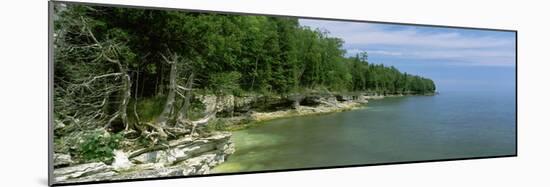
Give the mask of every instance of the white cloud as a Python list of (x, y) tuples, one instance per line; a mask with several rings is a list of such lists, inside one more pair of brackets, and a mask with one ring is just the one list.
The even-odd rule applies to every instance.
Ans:
[(389, 51), (381, 50), (370, 50), (369, 53), (372, 54), (377, 54), (391, 56), (402, 56), (402, 53), (400, 52)]
[(353, 48), (355, 49), (349, 49), (346, 51), (349, 56), (354, 56), (362, 52), (368, 52), (369, 55), (375, 54), (379, 55), (392, 56), (402, 56), (403, 54), (404, 53), (394, 51), (380, 50), (367, 50), (359, 49)]
[(419, 59), (460, 61), (470, 65), (507, 66), (514, 65), (515, 59), (515, 42), (513, 37), (498, 37), (488, 34), (487, 31), (478, 31), (481, 34), (467, 35), (455, 29), (451, 29), (447, 32), (442, 32), (438, 29), (439, 32), (422, 32), (417, 27), (411, 26), (398, 26), (398, 28), (393, 28), (389, 25), (368, 23), (312, 20), (300, 20), (300, 24), (315, 28), (321, 28), (330, 31), (330, 35), (344, 39), (349, 56), (355, 54), (361, 51), (367, 51), (370, 55), (393, 56), (404, 58), (410, 58)]

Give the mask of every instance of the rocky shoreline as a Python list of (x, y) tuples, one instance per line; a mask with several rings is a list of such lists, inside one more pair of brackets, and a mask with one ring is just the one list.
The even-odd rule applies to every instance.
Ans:
[[(221, 108), (225, 116), (216, 117), (215, 121), (223, 123), (225, 127), (222, 131), (216, 132), (206, 137), (192, 139), (188, 137), (170, 141), (167, 146), (158, 148), (147, 148), (125, 152), (121, 150), (114, 150), (114, 162), (110, 164), (98, 162), (79, 164), (74, 164), (69, 154), (54, 154), (54, 169), (53, 174), (55, 183), (71, 183), (148, 178), (178, 176), (186, 176), (208, 174), (212, 168), (224, 162), (236, 149), (230, 139), (232, 134), (226, 131), (237, 130), (250, 127), (256, 122), (292, 117), (323, 114), (346, 111), (356, 109), (367, 104), (369, 100), (400, 96), (404, 95), (363, 95), (363, 94), (347, 96), (327, 94), (329, 95), (312, 95), (277, 98), (269, 100), (255, 96), (243, 97), (228, 96), (220, 98), (210, 95), (203, 95), (196, 99), (204, 104), (206, 110), (212, 110), (216, 107)], [(257, 105), (272, 105), (272, 110), (260, 110)], [(219, 103), (218, 107), (213, 103)]]
[(106, 181), (147, 178), (178, 176), (184, 176), (208, 174), (213, 167), (225, 161), (228, 155), (234, 153), (234, 146), (230, 139), (232, 133), (226, 132), (220, 132), (210, 136), (193, 140), (187, 137), (182, 139), (172, 141), (168, 143), (168, 147), (157, 150), (148, 151), (144, 151), (136, 156), (129, 158), (130, 153), (126, 153), (119, 150), (115, 151), (114, 162), (109, 165), (102, 162), (97, 162), (73, 165), (69, 155), (57, 154), (54, 155), (54, 166), (56, 166), (53, 172), (55, 183), (73, 183), (99, 181)]
[[(283, 118), (313, 115), (319, 115), (337, 112), (347, 111), (361, 108), (363, 106), (368, 103), (368, 100), (382, 99), (386, 97), (394, 97), (405, 96), (403, 95), (360, 95), (349, 96), (333, 95), (327, 95), (321, 96), (317, 95), (309, 96), (302, 96), (294, 102), (294, 104), (284, 107), (274, 111), (256, 111), (252, 110), (235, 116), (217, 118), (217, 120), (225, 124), (226, 128), (223, 130), (230, 130), (228, 131), (238, 130), (254, 126), (255, 122), (259, 122)], [(230, 108), (238, 108), (238, 105), (227, 104), (221, 107)], [(251, 104), (253, 100), (248, 99), (248, 102), (239, 102), (242, 103)], [(282, 98), (280, 101), (284, 101)]]
[(282, 118), (291, 117), (311, 115), (326, 114), (328, 113), (339, 112), (356, 109), (362, 105), (368, 103), (367, 99), (362, 100), (358, 100), (342, 101), (340, 102), (336, 100), (329, 100), (324, 101), (317, 106), (298, 106), (293, 109), (284, 110), (272, 112), (253, 112), (250, 116), (253, 121), (264, 121)]

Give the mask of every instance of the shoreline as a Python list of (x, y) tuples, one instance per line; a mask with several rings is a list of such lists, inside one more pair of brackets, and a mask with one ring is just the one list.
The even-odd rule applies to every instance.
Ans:
[[(211, 135), (193, 140), (189, 137), (185, 137), (168, 142), (170, 147), (147, 150), (131, 157), (131, 152), (116, 151), (113, 163), (95, 162), (73, 163), (70, 155), (56, 153), (54, 161), (58, 165), (54, 170), (54, 180), (58, 183), (75, 183), (114, 179), (121, 180), (145, 178), (177, 176), (186, 176), (208, 174), (217, 166), (226, 161), (227, 157), (233, 154), (237, 148), (234, 143), (230, 140), (233, 135), (232, 131), (236, 131), (259, 126), (261, 122), (279, 119), (305, 116), (322, 115), (359, 109), (366, 107), (369, 101), (393, 97), (414, 96), (412, 95), (401, 95), (349, 96), (343, 96), (333, 95), (320, 97), (316, 96), (306, 99), (314, 104), (291, 106), (293, 107), (267, 112), (256, 112), (251, 110), (247, 114), (235, 117), (219, 117), (214, 120), (224, 123), (224, 128), (216, 130)], [(140, 150), (132, 150), (135, 152)]]
[(141, 150), (134, 150), (131, 152), (125, 152), (122, 150), (115, 150), (114, 160), (112, 164), (99, 161), (82, 163), (72, 163), (70, 155), (62, 154), (56, 154), (54, 158), (54, 163), (60, 165), (53, 170), (53, 181), (58, 184), (71, 183), (90, 182), (106, 180), (119, 180), (142, 179), (161, 177), (190, 176), (209, 174), (211, 169), (225, 161), (229, 155), (233, 154), (235, 150), (234, 144), (230, 140), (232, 133), (228, 132), (218, 132), (209, 136), (196, 139), (189, 137), (185, 137), (167, 142), (167, 146), (156, 149), (147, 150), (132, 156), (132, 152), (138, 152)]
[(243, 116), (217, 118), (217, 120), (225, 125), (223, 130), (230, 131), (236, 131), (254, 127), (258, 125), (258, 123), (272, 120), (305, 116), (323, 115), (333, 113), (342, 112), (360, 109), (366, 107), (368, 104), (369, 100), (378, 100), (386, 98), (410, 96), (434, 96), (435, 94), (394, 94), (384, 95), (362, 96), (356, 99), (342, 101), (338, 101), (333, 95), (317, 106), (304, 106), (300, 105), (295, 108), (291, 108), (267, 112), (261, 112), (251, 111), (250, 113)]

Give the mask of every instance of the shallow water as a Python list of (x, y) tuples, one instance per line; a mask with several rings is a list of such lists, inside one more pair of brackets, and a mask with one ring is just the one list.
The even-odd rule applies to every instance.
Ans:
[(232, 138), (236, 146), (236, 152), (224, 163), (213, 169), (213, 173), (254, 171), (365, 164), (411, 161), (506, 155), (515, 154), (515, 95), (492, 92), (449, 92), (434, 96), (410, 96), (371, 100), (367, 107), (358, 110), (317, 116), (298, 117), (261, 122), (259, 126), (235, 132)]

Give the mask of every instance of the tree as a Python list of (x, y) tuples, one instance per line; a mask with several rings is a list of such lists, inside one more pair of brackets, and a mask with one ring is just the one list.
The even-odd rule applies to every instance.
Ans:
[(127, 34), (120, 30), (114, 29), (99, 35), (94, 34), (94, 31), (102, 26), (102, 22), (88, 18), (88, 14), (95, 13), (95, 10), (78, 7), (69, 10), (62, 7), (57, 7), (60, 11), (56, 26), (56, 37), (54, 41), (56, 69), (59, 73), (55, 81), (54, 88), (56, 97), (55, 104), (59, 108), (56, 113), (61, 121), (87, 128), (92, 128), (105, 123), (105, 127), (118, 129), (122, 127), (128, 129), (127, 106), (131, 95), (131, 81), (128, 72), (128, 64), (135, 60), (135, 54), (126, 47)]
[[(296, 18), (230, 15), (223, 14), (139, 9), (57, 4), (55, 8), (54, 43), (55, 71), (54, 82), (55, 106), (54, 111), (56, 120), (69, 125), (74, 129), (86, 129), (103, 128), (113, 133), (121, 132), (150, 140), (155, 143), (185, 135), (193, 134), (195, 127), (206, 123), (216, 115), (216, 110), (194, 120), (189, 113), (193, 109), (194, 95), (210, 91), (220, 97), (237, 94), (244, 91), (260, 95), (275, 95), (286, 96), (310, 90), (317, 91), (345, 92), (349, 91), (382, 94), (424, 94), (436, 92), (435, 82), (426, 78), (401, 72), (396, 68), (368, 62), (368, 53), (362, 52), (353, 57), (348, 57), (343, 47), (344, 42), (341, 38), (332, 37), (328, 31), (301, 26)], [(128, 116), (128, 105), (133, 101), (133, 116)], [(137, 107), (141, 104), (151, 102), (154, 107)], [(146, 118), (144, 114), (154, 117)]]

